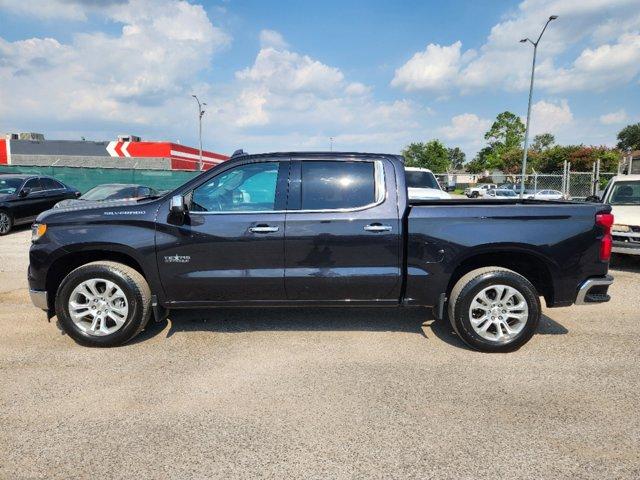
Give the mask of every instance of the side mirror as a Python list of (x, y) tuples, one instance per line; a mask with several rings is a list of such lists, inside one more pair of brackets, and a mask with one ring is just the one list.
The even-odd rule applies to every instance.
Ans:
[(31, 192), (31, 188), (27, 187), (25, 187), (19, 192), (19, 196), (24, 198), (24, 197), (28, 196)]
[(170, 202), (169, 213), (169, 222), (179, 225), (183, 225), (187, 209), (182, 195), (176, 195), (171, 198)]
[(595, 195), (590, 195), (592, 196), (587, 196), (585, 199), (586, 202), (599, 203), (601, 202), (601, 200), (599, 196)]
[(82, 195), (80, 191), (75, 191), (77, 192), (74, 192), (75, 197), (78, 198)]

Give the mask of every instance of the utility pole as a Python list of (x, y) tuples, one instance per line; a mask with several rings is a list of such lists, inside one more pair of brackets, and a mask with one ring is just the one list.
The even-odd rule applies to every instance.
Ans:
[(329, 137), (330, 143), (330, 150), (332, 153), (333, 149), (333, 145), (334, 137), (330, 136), (332, 137)]
[(199, 132), (199, 155), (198, 170), (201, 171), (203, 170), (202, 147), (202, 118), (205, 112), (204, 108), (207, 104), (203, 102), (201, 103), (196, 95), (191, 95), (196, 101), (198, 105)]
[(520, 187), (520, 198), (524, 198), (524, 183), (526, 176), (526, 169), (528, 149), (530, 126), (530, 119), (532, 99), (537, 51), (538, 45), (547, 27), (550, 22), (557, 19), (558, 15), (551, 15), (545, 24), (539, 36), (535, 42), (528, 38), (521, 39), (520, 42), (523, 43), (530, 42), (534, 47), (531, 77), (528, 103), (526, 129), (525, 133), (524, 150), (522, 168), (522, 179)]

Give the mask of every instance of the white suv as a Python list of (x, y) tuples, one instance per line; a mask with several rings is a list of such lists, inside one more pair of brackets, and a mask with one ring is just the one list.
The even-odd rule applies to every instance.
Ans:
[(474, 187), (469, 187), (465, 189), (464, 194), (469, 198), (476, 198), (484, 196), (489, 190), (495, 189), (498, 187), (494, 184), (481, 184)]

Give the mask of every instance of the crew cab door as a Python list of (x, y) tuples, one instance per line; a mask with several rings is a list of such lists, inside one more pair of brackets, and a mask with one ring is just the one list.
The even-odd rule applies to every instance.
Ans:
[(245, 163), (236, 163), (205, 178), (202, 183), (185, 194), (188, 210), (183, 225), (173, 225), (168, 214), (168, 203), (159, 211), (156, 241), (158, 268), (168, 302), (186, 302), (196, 304), (241, 302), (246, 305), (251, 301), (272, 302), (285, 300), (284, 279), (284, 231), (286, 192), (289, 162), (249, 160)]
[(400, 245), (400, 225), (393, 167), (389, 161), (351, 158), (338, 161), (334, 157), (326, 159), (316, 158), (292, 162), (285, 236), (286, 265), (285, 270), (285, 284), (288, 300), (337, 303), (353, 301), (398, 301), (401, 282)]

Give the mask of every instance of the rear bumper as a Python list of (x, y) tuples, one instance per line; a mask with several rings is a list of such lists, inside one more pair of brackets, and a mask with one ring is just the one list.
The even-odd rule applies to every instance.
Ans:
[(46, 291), (34, 290), (30, 289), (29, 292), (31, 300), (34, 306), (43, 310), (48, 311), (48, 300)]
[(609, 275), (602, 277), (593, 277), (588, 279), (581, 284), (579, 288), (575, 303), (576, 305), (580, 305), (609, 302), (610, 298), (607, 292), (609, 287), (613, 282), (613, 277)]

